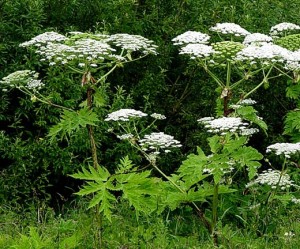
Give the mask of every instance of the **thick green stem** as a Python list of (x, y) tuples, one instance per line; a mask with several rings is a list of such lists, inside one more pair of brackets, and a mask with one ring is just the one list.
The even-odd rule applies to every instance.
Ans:
[(218, 212), (217, 214), (218, 209), (218, 205), (219, 191), (219, 184), (214, 184), (214, 189), (212, 205), (212, 226), (211, 224), (212, 230), (212, 235), (214, 240), (214, 244), (217, 245), (218, 245), (218, 237), (216, 231), (216, 227), (218, 219)]
[(218, 203), (218, 197), (219, 193), (218, 192), (219, 188), (219, 184), (214, 184), (214, 189), (212, 205), (212, 229), (215, 230), (216, 228), (217, 221), (218, 217), (217, 213)]

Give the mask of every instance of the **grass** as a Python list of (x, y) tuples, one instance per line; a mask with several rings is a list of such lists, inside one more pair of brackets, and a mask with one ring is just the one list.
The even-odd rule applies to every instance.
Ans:
[[(0, 248), (34, 249), (39, 248), (52, 249), (56, 248), (61, 249), (69, 249), (73, 248), (80, 249), (91, 249), (95, 248), (94, 234), (96, 227), (93, 218), (93, 210), (86, 210), (84, 203), (77, 203), (68, 207), (67, 211), (61, 214), (55, 214), (51, 208), (44, 209), (43, 211), (34, 210), (18, 213), (7, 207), (2, 206), (0, 210)], [(201, 249), (218, 248), (213, 245), (212, 240), (200, 223), (190, 210), (186, 209), (177, 210), (164, 214), (147, 217), (140, 216), (133, 211), (126, 203), (121, 203), (112, 218), (112, 224), (107, 221), (103, 221), (102, 233), (102, 248), (139, 249), (165, 249), (169, 248), (188, 249)], [(296, 248), (300, 248), (300, 242), (297, 238), (300, 233), (300, 222), (297, 218), (299, 214), (299, 210), (294, 210), (289, 213), (288, 217), (282, 217), (281, 224), (277, 227), (276, 232), (258, 236), (247, 227), (242, 229), (235, 226), (231, 226), (223, 224), (219, 230), (219, 248), (252, 249), (269, 248), (275, 249)], [(295, 235), (286, 237), (285, 233), (291, 231)]]

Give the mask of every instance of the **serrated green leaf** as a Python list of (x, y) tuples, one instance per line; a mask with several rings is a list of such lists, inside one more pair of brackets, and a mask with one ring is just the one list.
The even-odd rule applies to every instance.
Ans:
[(62, 139), (68, 135), (69, 136), (74, 132), (78, 131), (80, 128), (84, 128), (88, 125), (90, 125), (95, 126), (96, 124), (99, 120), (96, 113), (93, 112), (87, 108), (83, 108), (78, 111), (78, 112), (66, 110), (63, 110), (63, 114), (61, 115), (60, 122), (50, 128), (50, 133), (49, 131), (48, 135), (52, 140), (56, 138), (60, 135), (60, 139)]
[(208, 139), (209, 145), (212, 153), (218, 153), (219, 151), (222, 147), (221, 143), (220, 142), (220, 137), (217, 135), (214, 136), (209, 138)]
[(261, 119), (256, 115), (257, 111), (251, 106), (243, 106), (237, 109), (237, 113), (240, 117), (257, 125), (266, 133), (267, 131), (267, 124)]

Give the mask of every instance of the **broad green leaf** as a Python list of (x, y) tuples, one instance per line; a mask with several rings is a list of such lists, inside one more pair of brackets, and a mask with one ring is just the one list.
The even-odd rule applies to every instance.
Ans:
[(248, 121), (252, 122), (257, 125), (266, 133), (267, 129), (268, 128), (266, 123), (260, 118), (256, 115), (257, 111), (251, 106), (243, 106), (237, 109), (237, 114), (242, 118)]
[(217, 135), (214, 136), (209, 138), (208, 139), (209, 145), (212, 153), (218, 153), (219, 151), (222, 147), (221, 143), (220, 142), (220, 137)]

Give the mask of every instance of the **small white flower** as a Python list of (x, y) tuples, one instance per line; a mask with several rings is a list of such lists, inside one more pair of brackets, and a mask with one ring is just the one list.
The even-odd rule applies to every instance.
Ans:
[(157, 46), (153, 44), (153, 41), (147, 39), (139, 35), (121, 34), (114, 34), (116, 35), (111, 35), (107, 41), (111, 42), (118, 47), (131, 51), (139, 51), (143, 53), (144, 54), (157, 54), (156, 50)]
[(239, 25), (234, 23), (217, 23), (215, 26), (210, 28), (211, 31), (213, 31), (224, 34), (229, 34), (237, 36), (245, 36), (251, 33), (249, 32), (243, 28)]
[(290, 188), (291, 186), (295, 186), (294, 182), (291, 180), (289, 175), (285, 173), (283, 173), (278, 170), (269, 169), (264, 171), (260, 174), (258, 176), (254, 181), (249, 182), (246, 186), (247, 188), (251, 187), (255, 185), (267, 185), (271, 187), (272, 189), (276, 189), (277, 185), (280, 189), (284, 190)]
[(139, 140), (139, 142), (140, 146), (147, 150), (154, 150), (159, 151), (157, 150), (162, 149), (167, 153), (169, 152), (169, 149), (176, 148), (178, 148), (182, 146), (178, 140), (175, 140), (173, 136), (165, 134), (166, 133), (160, 132), (154, 132), (149, 135), (145, 135), (144, 138)]
[(201, 33), (201, 32), (192, 31), (188, 31), (180, 35), (171, 40), (174, 42), (174, 45), (181, 45), (193, 43), (196, 44), (205, 44), (209, 42), (210, 36), (206, 34)]
[(272, 43), (273, 38), (264, 34), (258, 33), (254, 33), (252, 34), (248, 34), (245, 38), (243, 42), (244, 45), (262, 45), (266, 43)]
[(202, 58), (211, 56), (216, 51), (211, 46), (203, 44), (189, 44), (183, 47), (182, 47), (179, 54), (186, 54), (190, 55), (192, 59), (198, 58)]
[(284, 236), (289, 237), (294, 237), (295, 235), (293, 232), (289, 231), (290, 232), (286, 232), (285, 231)]
[(249, 124), (242, 121), (242, 119), (238, 117), (225, 117), (214, 119), (211, 117), (207, 117), (199, 119), (197, 121), (204, 124), (206, 128), (215, 133), (219, 133), (226, 134), (226, 132), (240, 132), (248, 126)]
[(151, 114), (150, 116), (155, 119), (162, 120), (166, 119), (166, 116), (161, 114), (155, 113)]
[(140, 111), (132, 109), (120, 109), (120, 110), (113, 112), (107, 115), (107, 119), (106, 117), (105, 121), (129, 121), (131, 117), (132, 118), (140, 118), (148, 115)]
[(268, 146), (266, 151), (267, 153), (270, 152), (274, 151), (276, 155), (283, 155), (287, 158), (290, 158), (292, 154), (294, 154), (300, 151), (300, 142), (296, 143), (278, 143)]
[(289, 56), (290, 52), (290, 51), (280, 46), (273, 44), (263, 44), (262, 46), (258, 46), (252, 45), (246, 47), (239, 52), (237, 54), (235, 58), (236, 61), (248, 61), (250, 62), (255, 61), (259, 61), (264, 64), (267, 65), (273, 62), (281, 62), (286, 59), (285, 58)]
[(270, 35), (273, 36), (277, 36), (282, 34), (287, 31), (296, 30), (300, 30), (300, 26), (292, 23), (284, 22), (279, 24), (278, 24), (272, 27), (271, 26)]
[(134, 137), (131, 133), (127, 133), (129, 134), (118, 135), (117, 137), (121, 140), (126, 140), (130, 139)]
[(244, 105), (252, 105), (258, 103), (256, 101), (251, 99), (252, 98), (247, 98), (249, 99), (244, 99), (239, 102), (239, 104)]
[(10, 87), (23, 87), (27, 88), (31, 90), (38, 90), (44, 86), (44, 83), (41, 82), (41, 80), (38, 80), (38, 73), (34, 72), (36, 71), (24, 70), (19, 70), (21, 71), (17, 71), (3, 78), (0, 82), (0, 84), (4, 84)]
[(246, 129), (242, 129), (240, 132), (240, 135), (245, 136), (250, 136), (254, 134), (259, 132), (259, 130), (255, 128), (244, 128)]
[(298, 199), (294, 197), (291, 199), (291, 203), (292, 202), (296, 204), (300, 204), (300, 199)]
[(31, 40), (20, 44), (20, 47), (35, 46), (39, 47), (41, 44), (45, 44), (49, 42), (59, 42), (67, 40), (68, 38), (62, 35), (55, 32), (46, 32), (44, 33), (39, 35), (31, 39)]

